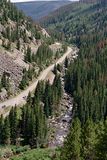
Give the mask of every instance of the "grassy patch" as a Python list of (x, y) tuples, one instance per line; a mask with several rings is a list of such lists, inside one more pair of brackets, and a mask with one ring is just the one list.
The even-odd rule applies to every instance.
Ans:
[(0, 145), (0, 160), (3, 158), (9, 158), (13, 156), (14, 155), (22, 154), (24, 152), (29, 150), (30, 149), (29, 146), (21, 146), (7, 145)]
[(34, 150), (30, 150), (26, 152), (25, 152), (18, 156), (14, 156), (10, 159), (13, 160), (60, 160), (59, 156), (60, 158), (60, 150), (58, 149), (32, 149)]

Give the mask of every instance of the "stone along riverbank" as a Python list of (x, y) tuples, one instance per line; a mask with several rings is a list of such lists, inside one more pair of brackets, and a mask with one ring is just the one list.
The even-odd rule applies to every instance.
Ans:
[[(59, 107), (60, 111), (59, 116), (53, 117), (53, 118), (49, 120), (49, 131), (48, 144), (50, 148), (59, 147), (57, 146), (62, 146), (64, 142), (65, 137), (66, 138), (69, 131), (70, 123), (72, 119), (72, 115), (73, 103), (73, 98), (67, 93), (66, 92), (64, 88), (64, 80), (65, 70), (66, 70), (63, 64), (63, 70), (61, 74), (61, 79), (63, 94)], [(70, 55), (69, 60), (74, 60), (79, 55), (75, 55), (75, 57), (71, 57)]]

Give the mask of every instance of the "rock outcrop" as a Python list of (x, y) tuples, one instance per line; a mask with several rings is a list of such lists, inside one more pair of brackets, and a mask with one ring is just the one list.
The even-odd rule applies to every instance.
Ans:
[(12, 58), (13, 57), (10, 57), (6, 54), (0, 53), (0, 75), (2, 75), (4, 71), (5, 72), (6, 72), (10, 79), (11, 80), (14, 82), (16, 88), (17, 88), (22, 78), (23, 72), (23, 68), (15, 63)]

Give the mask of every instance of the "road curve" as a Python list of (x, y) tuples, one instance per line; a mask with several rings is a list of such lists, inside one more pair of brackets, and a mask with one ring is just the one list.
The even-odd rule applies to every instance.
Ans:
[[(45, 80), (46, 77), (48, 73), (52, 70), (53, 70), (55, 64), (53, 64), (51, 65), (41, 72), (37, 79), (38, 80), (34, 80), (36, 81), (32, 83), (28, 88), (23, 91), (18, 95), (17, 96), (12, 98), (0, 103), (0, 110), (2, 110), (4, 105), (6, 107), (13, 106), (17, 105), (17, 106), (25, 104), (26, 102), (24, 98), (25, 97), (27, 97), (29, 93), (30, 92), (34, 91), (34, 90), (36, 87), (38, 83), (38, 81)], [(78, 51), (78, 49), (76, 48), (72, 48), (68, 47), (66, 53), (60, 58), (58, 60), (56, 63), (56, 64), (60, 64), (64, 62), (65, 58), (73, 54), (73, 55), (77, 53)]]

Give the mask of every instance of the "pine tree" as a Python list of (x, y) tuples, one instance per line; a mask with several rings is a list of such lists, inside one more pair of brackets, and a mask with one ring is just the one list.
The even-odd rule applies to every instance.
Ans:
[(17, 42), (16, 46), (19, 51), (20, 49), (20, 40), (17, 40)]
[(34, 97), (35, 99), (39, 99), (39, 100), (43, 101), (43, 97), (45, 88), (44, 82), (42, 81), (40, 82), (38, 82), (35, 92), (35, 96)]
[(18, 132), (18, 121), (17, 112), (17, 108), (16, 105), (14, 109), (12, 106), (12, 108), (9, 115), (10, 128), (11, 138), (11, 144), (14, 144), (15, 145), (17, 140)]
[(9, 145), (10, 143), (10, 129), (9, 118), (7, 116), (4, 121), (3, 134), (3, 144)]
[(45, 88), (44, 95), (44, 99), (43, 97), (44, 101), (43, 100), (44, 104), (44, 110), (46, 117), (48, 117), (52, 115), (52, 92), (51, 87), (49, 83), (50, 82), (47, 82)]
[(28, 73), (25, 68), (23, 71), (23, 76), (21, 81), (19, 85), (19, 88), (23, 90), (28, 84)]
[(4, 122), (3, 115), (1, 115), (0, 120), (0, 144), (2, 144), (3, 140), (3, 132)]
[(62, 150), (61, 156), (61, 160), (81, 160), (81, 124), (78, 118), (74, 119), (76, 120), (73, 120), (71, 127), (70, 132), (66, 140), (65, 141), (64, 146)]
[(65, 63), (65, 68), (68, 68), (68, 58), (66, 56)]
[(6, 48), (7, 50), (11, 50), (11, 41), (8, 41)]
[(6, 80), (7, 82), (6, 77), (6, 73), (4, 71), (1, 79), (1, 83), (2, 87), (4, 87), (5, 89), (6, 85)]
[(89, 160), (87, 159), (93, 160), (95, 155), (95, 145), (96, 141), (95, 128), (94, 124), (92, 120), (88, 119), (85, 124), (82, 137), (83, 137), (83, 149), (82, 147), (83, 151), (83, 156), (85, 160)]
[(54, 74), (57, 75), (57, 65), (55, 64), (53, 71)]
[(46, 120), (43, 109), (40, 105), (36, 105), (35, 108), (35, 112), (34, 112), (36, 120), (36, 141), (37, 145), (36, 143), (37, 147), (40, 147), (44, 145), (46, 137), (47, 131), (47, 127)]
[(32, 97), (30, 91), (27, 98), (27, 104), (31, 106), (32, 104)]
[(36, 148), (37, 146), (37, 129), (38, 125), (37, 127), (37, 121), (34, 113), (32, 110), (31, 114), (30, 119), (31, 117), (30, 123), (31, 121), (31, 136), (29, 142), (30, 142), (30, 146), (33, 148)]
[(25, 60), (26, 62), (30, 62), (31, 64), (32, 60), (32, 57), (31, 48), (28, 46), (27, 50), (25, 54)]
[(103, 131), (99, 138), (98, 143), (96, 145), (96, 149), (97, 159), (100, 160), (107, 160), (107, 119), (105, 122), (104, 129), (104, 133)]
[(23, 125), (24, 123), (23, 129), (22, 127), (23, 132), (24, 144), (26, 144), (24, 145), (29, 144), (29, 140), (31, 135), (30, 134), (31, 130), (30, 132), (31, 123), (30, 120), (31, 110), (29, 105), (27, 103), (26, 109), (23, 111), (25, 111), (24, 115), (26, 116), (22, 118), (25, 118), (23, 119), (22, 120)]

